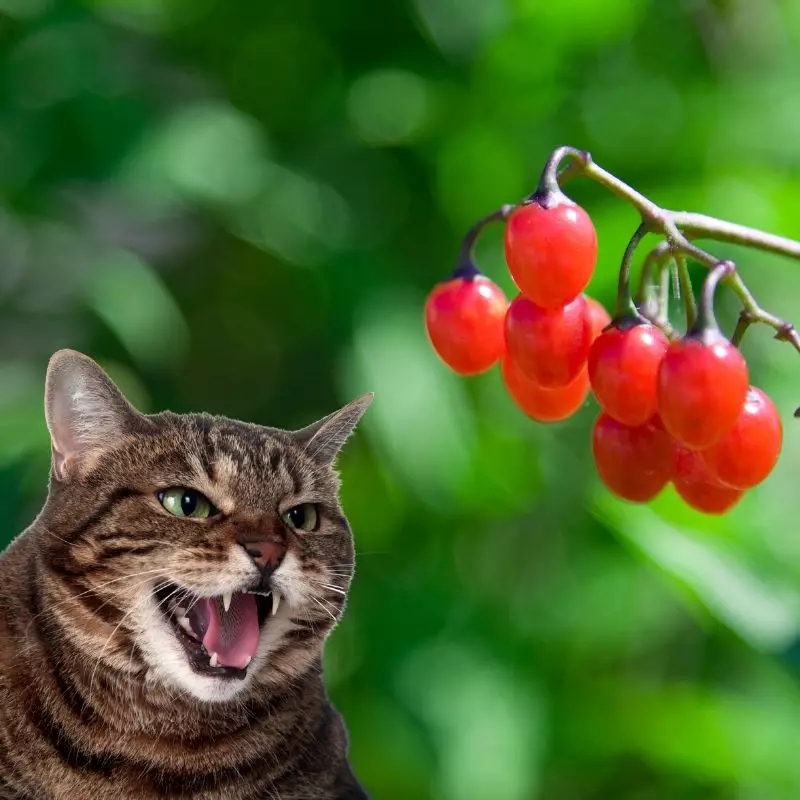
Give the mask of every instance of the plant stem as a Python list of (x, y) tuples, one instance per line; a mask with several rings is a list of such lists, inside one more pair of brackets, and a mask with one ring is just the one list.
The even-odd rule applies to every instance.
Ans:
[(470, 279), (482, 274), (475, 263), (474, 250), (477, 240), (484, 229), (493, 222), (506, 220), (516, 206), (507, 204), (487, 215), (474, 224), (468, 231), (464, 237), (461, 244), (456, 267), (451, 276), (466, 279)]
[[(661, 242), (649, 252), (645, 259), (641, 273), (640, 283), (637, 295), (640, 312), (663, 332), (670, 339), (676, 338), (677, 334), (669, 321), (670, 281), (670, 267), (673, 261), (668, 243)], [(652, 297), (652, 293), (655, 289), (656, 278), (658, 282), (658, 295), (655, 301)]]
[(697, 316), (697, 308), (686, 259), (683, 253), (676, 253), (674, 257), (677, 267), (677, 275), (680, 289), (683, 299), (685, 309), (687, 330), (693, 326)]
[(720, 330), (715, 318), (714, 305), (717, 288), (722, 280), (735, 273), (736, 267), (732, 261), (720, 261), (708, 273), (702, 287), (699, 306), (695, 321), (688, 330), (688, 335), (696, 335), (705, 336), (709, 335), (716, 336), (720, 335)]
[(664, 263), (660, 270), (658, 305), (658, 314), (656, 319), (656, 323), (670, 338), (676, 334), (669, 321), (670, 279), (670, 272), (668, 267), (668, 263)]
[[(638, 210), (649, 231), (662, 233), (671, 254), (686, 256), (710, 269), (717, 267), (721, 260), (693, 244), (693, 239), (707, 239), (740, 245), (800, 260), (800, 242), (701, 214), (663, 209), (621, 180), (593, 162), (590, 153), (565, 146), (556, 149), (546, 163), (540, 182), (540, 187), (551, 187), (555, 184), (561, 185), (575, 176), (584, 176), (594, 181), (628, 202)], [(737, 327), (740, 337), (749, 325), (756, 322), (768, 325), (776, 331), (775, 339), (790, 342), (800, 353), (800, 335), (792, 325), (761, 308), (736, 271), (726, 278), (729, 286), (738, 296), (742, 304), (746, 321)]]
[(632, 317), (641, 319), (633, 300), (630, 288), (630, 271), (632, 259), (635, 251), (640, 242), (648, 233), (648, 226), (643, 222), (635, 231), (626, 248), (623, 256), (619, 275), (618, 288), (616, 301), (615, 318)]
[[(670, 240), (673, 248), (683, 251), (687, 256), (694, 257), (699, 250), (688, 239), (704, 238), (741, 245), (793, 258), (800, 259), (800, 242), (698, 213), (673, 211), (661, 208), (646, 197), (592, 161), (590, 154), (573, 148), (559, 148), (553, 155), (563, 151), (558, 159), (571, 158), (573, 163), (559, 176), (560, 183), (574, 175), (580, 174), (593, 180), (636, 207), (644, 219), (650, 223), (651, 229), (660, 231)], [(711, 269), (720, 261), (705, 253), (698, 261)]]

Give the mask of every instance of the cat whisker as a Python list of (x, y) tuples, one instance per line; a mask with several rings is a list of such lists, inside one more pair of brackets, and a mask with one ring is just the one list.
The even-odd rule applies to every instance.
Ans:
[(339, 587), (332, 585), (320, 583), (319, 585), (327, 590), (335, 592), (343, 596), (347, 594), (346, 590), (342, 589)]
[(193, 598), (190, 603), (187, 609), (187, 613), (192, 610), (195, 606), (200, 600), (201, 599), (198, 595), (193, 595)]
[[(151, 578), (146, 578), (137, 583), (134, 588), (137, 589), (145, 585), (150, 582)], [(109, 598), (102, 603), (97, 607), (97, 611), (101, 609), (108, 605), (112, 600), (112, 598)], [(162, 585), (168, 585), (167, 583)]]
[(315, 596), (309, 596), (309, 600), (310, 599), (330, 616), (334, 623), (338, 621), (336, 616)]
[(93, 686), (97, 671), (102, 662), (102, 658), (109, 644), (116, 633), (128, 617), (144, 603), (150, 599), (150, 595), (148, 594), (138, 600), (123, 616), (105, 642), (99, 653), (95, 658), (97, 663), (96, 663), (91, 675), (87, 700), (87, 704), (90, 704), (93, 691)]
[(49, 528), (43, 525), (42, 525), (40, 529), (57, 540), (69, 546), (71, 543), (59, 536)]
[[(32, 617), (26, 629), (26, 637), (31, 625), (40, 617), (58, 607), (65, 604), (89, 595), (117, 582), (125, 580), (131, 580), (146, 574), (150, 575), (154, 573), (165, 573), (168, 571), (164, 568), (147, 570), (137, 573), (127, 574), (110, 580), (75, 595), (71, 595), (63, 600), (48, 606), (40, 612)], [(153, 578), (148, 577), (136, 585), (142, 585)], [(107, 600), (102, 606), (106, 605), (111, 600)]]
[(313, 621), (308, 611), (304, 611), (303, 613), (306, 619), (308, 628), (313, 632), (315, 636), (319, 635), (316, 629)]
[(322, 595), (317, 595), (316, 598), (327, 606), (328, 606), (334, 609), (337, 614), (341, 607), (340, 605), (337, 605), (338, 600), (335, 602), (329, 598), (321, 596)]
[[(167, 609), (165, 605), (169, 600), (175, 596), (186, 592), (182, 587), (175, 587), (166, 597), (161, 600), (157, 601), (157, 607), (161, 610), (166, 611)], [(177, 601), (176, 604), (180, 606), (180, 601)]]
[[(93, 590), (89, 590), (76, 595), (71, 595), (63, 600), (49, 605), (40, 612), (32, 617), (25, 629), (24, 640), (28, 643), (18, 651), (18, 658), (25, 657), (28, 652), (34, 643), (30, 639), (29, 635), (31, 626), (41, 617), (48, 613), (51, 613), (57, 609), (87, 594)], [(101, 603), (97, 608), (98, 611), (108, 605), (113, 600), (110, 598)], [(146, 578), (138, 582), (134, 588), (144, 585), (149, 582), (152, 578)], [(130, 577), (140, 577), (137, 575)]]
[(321, 587), (327, 590), (335, 592), (343, 596), (347, 595), (347, 591), (341, 587), (321, 581), (316, 580), (312, 578), (310, 582), (317, 586)]

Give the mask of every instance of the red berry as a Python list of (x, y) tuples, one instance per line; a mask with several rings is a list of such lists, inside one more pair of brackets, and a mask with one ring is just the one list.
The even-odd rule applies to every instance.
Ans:
[(659, 329), (647, 322), (621, 328), (610, 327), (596, 339), (591, 348), (588, 363), (589, 376), (593, 392), (602, 408), (618, 421), (631, 426), (642, 425), (657, 412), (657, 382), (659, 367), (670, 342)]
[(593, 453), (598, 474), (610, 491), (625, 500), (641, 503), (653, 499), (669, 481), (673, 462), (673, 443), (657, 416), (641, 426), (634, 427), (623, 425), (603, 411), (596, 420), (593, 431)]
[(582, 405), (588, 395), (589, 387), (588, 373), (584, 368), (575, 380), (565, 386), (549, 389), (543, 387), (526, 376), (514, 360), (506, 353), (501, 362), (502, 376), (508, 392), (517, 405), (523, 412), (536, 421), (545, 423), (561, 421), (573, 415)]
[(455, 372), (465, 375), (473, 375), (486, 371), (496, 363), (504, 351), (504, 320), (508, 304), (506, 297), (500, 288), (484, 275), (467, 278), (455, 278), (437, 285), (428, 296), (425, 308), (426, 327), (431, 342), (439, 357)]
[(585, 296), (587, 302), (592, 330), (592, 340), (596, 339), (611, 322), (611, 316), (605, 308), (600, 302), (589, 296)]
[(671, 343), (661, 363), (658, 378), (658, 403), (660, 415), (667, 430), (681, 444), (693, 450), (705, 449), (719, 441), (733, 428), (744, 404), (749, 383), (747, 366), (743, 356), (737, 348), (720, 335), (718, 339), (711, 341), (688, 337)]
[(505, 321), (505, 335), (508, 352), (527, 376), (545, 388), (554, 388), (567, 385), (577, 378), (586, 362), (593, 337), (586, 299), (581, 294), (561, 309), (545, 310), (523, 295), (519, 295), (510, 303)]
[(677, 492), (690, 507), (707, 514), (723, 514), (732, 508), (745, 495), (745, 490), (732, 488), (721, 483), (713, 474), (704, 461), (700, 453), (683, 448), (676, 449), (672, 479)]
[(750, 387), (744, 405), (732, 430), (709, 449), (701, 452), (702, 459), (716, 478), (728, 486), (740, 489), (750, 488), (762, 482), (770, 474), (778, 459), (782, 445), (782, 425), (780, 417), (771, 399), (758, 388)]
[(536, 200), (518, 207), (509, 217), (505, 233), (505, 253), (510, 272), (520, 290), (543, 308), (556, 309), (568, 303), (580, 294), (588, 284), (594, 270), (597, 257), (597, 240), (595, 228), (588, 214), (580, 207), (563, 195), (547, 209)]

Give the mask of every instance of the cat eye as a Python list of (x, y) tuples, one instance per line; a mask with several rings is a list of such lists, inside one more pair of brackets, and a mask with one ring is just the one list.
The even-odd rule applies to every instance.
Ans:
[(202, 493), (189, 489), (177, 487), (157, 492), (157, 498), (163, 507), (171, 514), (178, 517), (205, 519), (213, 515), (216, 510), (208, 499)]
[(318, 514), (316, 506), (310, 503), (305, 503), (293, 507), (289, 509), (281, 515), (281, 520), (288, 526), (294, 529), (310, 532), (316, 529), (318, 522)]

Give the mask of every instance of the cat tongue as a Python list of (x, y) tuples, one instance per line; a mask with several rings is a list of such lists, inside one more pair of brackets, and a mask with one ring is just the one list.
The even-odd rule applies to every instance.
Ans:
[(251, 594), (233, 593), (228, 611), (224, 611), (221, 600), (217, 598), (203, 598), (197, 605), (206, 627), (202, 642), (210, 656), (217, 655), (217, 665), (240, 668), (246, 667), (256, 652), (259, 641), (259, 624), (255, 597)]

